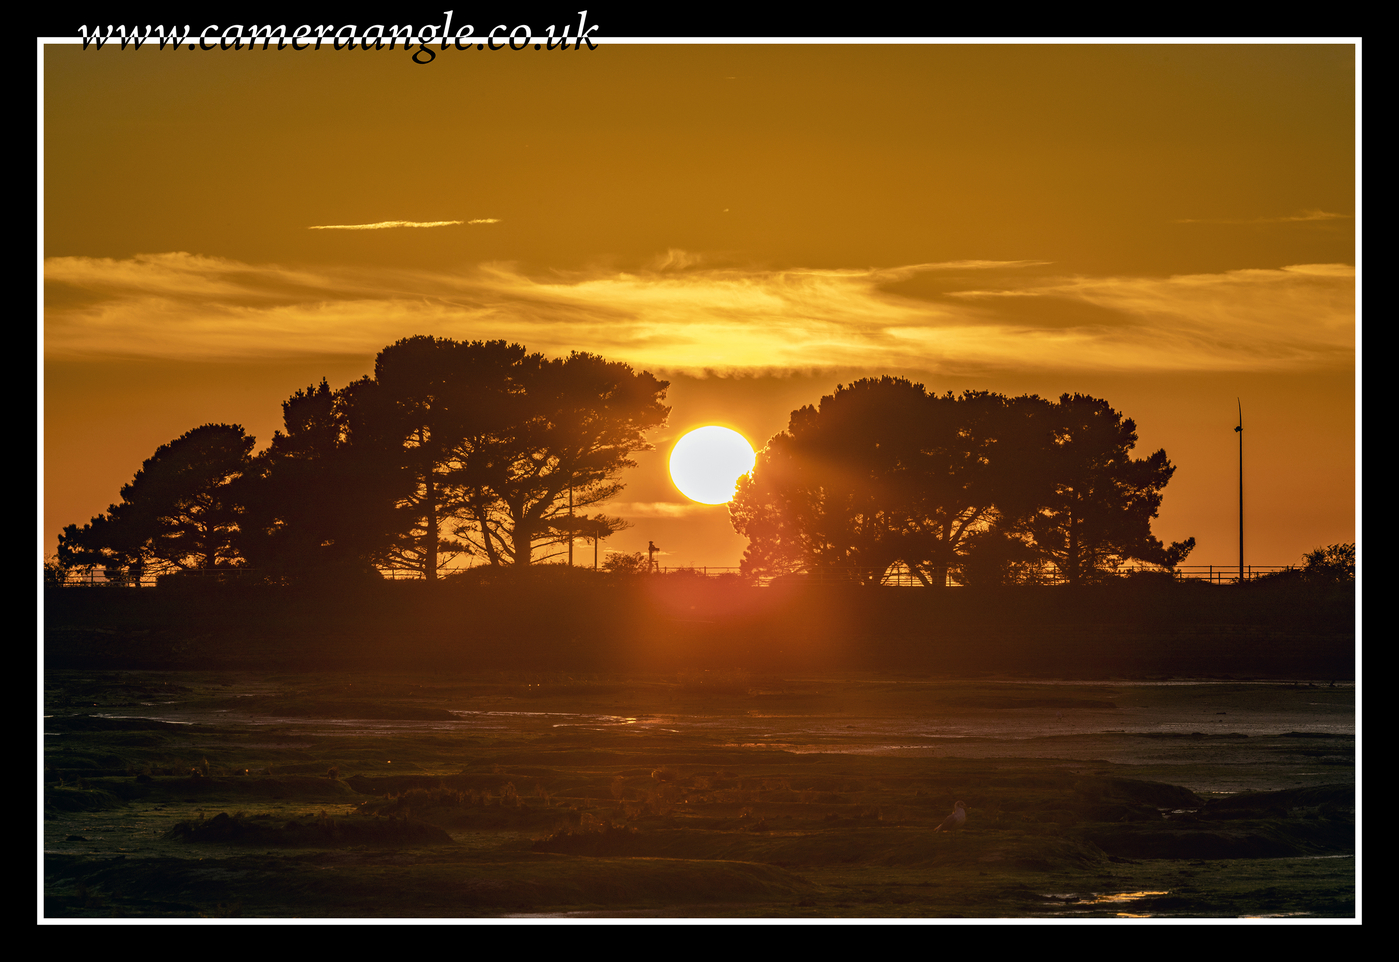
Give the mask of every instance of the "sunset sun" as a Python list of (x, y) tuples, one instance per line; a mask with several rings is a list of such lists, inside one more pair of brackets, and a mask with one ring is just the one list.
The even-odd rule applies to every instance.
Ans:
[(723, 504), (732, 499), (738, 478), (750, 471), (754, 465), (755, 454), (749, 442), (739, 433), (728, 428), (712, 425), (693, 430), (683, 436), (672, 449), (669, 464), (670, 475), (677, 488), (689, 499), (706, 504)]

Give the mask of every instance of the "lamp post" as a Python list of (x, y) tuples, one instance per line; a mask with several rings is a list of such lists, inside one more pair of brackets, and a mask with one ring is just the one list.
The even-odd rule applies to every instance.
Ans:
[(1243, 586), (1245, 577), (1244, 560), (1243, 533), (1243, 480), (1242, 427), (1241, 400), (1236, 398), (1239, 404), (1239, 423), (1233, 430), (1238, 434), (1239, 444), (1239, 584)]

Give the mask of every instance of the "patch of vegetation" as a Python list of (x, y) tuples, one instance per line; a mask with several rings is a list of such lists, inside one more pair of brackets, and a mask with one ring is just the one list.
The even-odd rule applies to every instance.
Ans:
[(219, 814), (205, 820), (178, 822), (165, 836), (170, 839), (187, 843), (216, 843), (258, 846), (337, 848), (361, 845), (392, 846), (396, 847), (452, 844), (451, 836), (440, 828), (408, 818), (377, 818), (332, 817), (322, 812), (318, 815), (282, 821), (267, 815)]
[(95, 811), (123, 808), (126, 803), (112, 792), (98, 788), (86, 788), (80, 783), (73, 785), (62, 785), (46, 786), (44, 794), (45, 813)]

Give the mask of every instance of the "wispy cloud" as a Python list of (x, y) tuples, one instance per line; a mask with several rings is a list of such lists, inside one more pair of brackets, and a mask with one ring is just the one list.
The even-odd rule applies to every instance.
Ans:
[(1186, 218), (1173, 220), (1172, 223), (1187, 224), (1259, 224), (1282, 223), (1313, 222), (1341, 220), (1354, 220), (1354, 214), (1329, 213), (1318, 209), (1309, 209), (1297, 214), (1281, 216), (1237, 219), (1219, 218)]
[(399, 220), (378, 222), (369, 224), (349, 225), (320, 225), (307, 227), (311, 230), (373, 230), (395, 228), (421, 228), (442, 227), (459, 225), (488, 224), (499, 223), (499, 218), (480, 218), (467, 221), (457, 220), (426, 222), (419, 222)]
[(46, 262), (45, 343), (50, 356), (260, 357), (335, 353), (369, 355), (400, 338), (422, 332), (463, 339), (507, 339), (553, 355), (587, 349), (654, 370), (684, 371), (830, 367), (936, 371), (1015, 369), (1168, 370), (1271, 369), (1352, 365), (1355, 337), (1354, 269), (1339, 263), (1168, 277), (1065, 276), (1043, 261), (965, 261), (871, 269), (769, 270), (703, 266), (705, 259), (670, 251), (646, 271), (601, 270), (533, 276), (509, 264), (488, 264), (463, 272), (258, 265), (179, 252), (123, 259), (53, 258)]
[(630, 517), (674, 518), (687, 516), (703, 510), (713, 510), (713, 506), (690, 503), (656, 502), (616, 502), (608, 504), (607, 511), (619, 516)]

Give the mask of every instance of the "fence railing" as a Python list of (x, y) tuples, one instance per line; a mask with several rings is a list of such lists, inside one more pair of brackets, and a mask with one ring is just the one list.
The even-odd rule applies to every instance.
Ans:
[[(135, 573), (110, 569), (73, 569), (56, 578), (46, 573), (46, 584), (67, 587), (154, 587), (158, 579), (169, 572), (147, 572)], [(1146, 565), (1124, 565), (1117, 569), (1116, 574), (1168, 574), (1178, 580), (1199, 580), (1219, 584), (1237, 583), (1239, 579), (1239, 567), (1235, 565), (1182, 565), (1171, 571)], [(820, 583), (871, 583), (878, 573), (873, 569), (841, 568), (837, 569), (818, 569), (809, 573), (795, 573), (792, 579)], [(715, 577), (742, 574), (738, 566), (688, 566), (656, 566), (650, 570), (653, 575)], [(181, 578), (235, 582), (257, 575), (254, 568), (219, 568), (215, 569), (190, 569), (178, 573)], [(923, 582), (912, 572), (900, 565), (883, 571), (879, 584), (887, 586), (922, 586)], [(1252, 580), (1296, 567), (1281, 565), (1245, 565), (1244, 580)], [(380, 569), (380, 574), (387, 580), (423, 580), (423, 572), (410, 569)], [(1063, 584), (1066, 580), (1051, 568), (1035, 579), (1038, 584)], [(948, 574), (947, 586), (952, 587), (962, 586), (954, 572)], [(766, 576), (756, 579), (761, 584), (771, 584), (777, 577)]]
[[(820, 583), (869, 583), (878, 578), (880, 585), (920, 587), (926, 582), (901, 564), (881, 572), (875, 569), (847, 568), (833, 568), (794, 573), (793, 578)], [(1152, 575), (1169, 576), (1179, 581), (1198, 580), (1219, 584), (1237, 583), (1240, 578), (1238, 565), (1183, 565), (1171, 570), (1148, 565), (1123, 565), (1116, 569), (1115, 575)], [(1297, 566), (1275, 565), (1245, 565), (1244, 580), (1248, 581), (1287, 570)], [(1052, 585), (1067, 583), (1067, 579), (1050, 566), (1025, 583)], [(966, 584), (958, 579), (957, 571), (948, 572), (946, 583), (947, 587), (962, 587)], [(660, 573), (678, 570), (692, 570), (698, 573), (700, 569), (675, 569), (659, 568)], [(762, 581), (768, 584), (776, 578), (765, 576)], [(723, 569), (738, 572), (737, 568)], [(711, 567), (710, 572), (719, 570)]]

